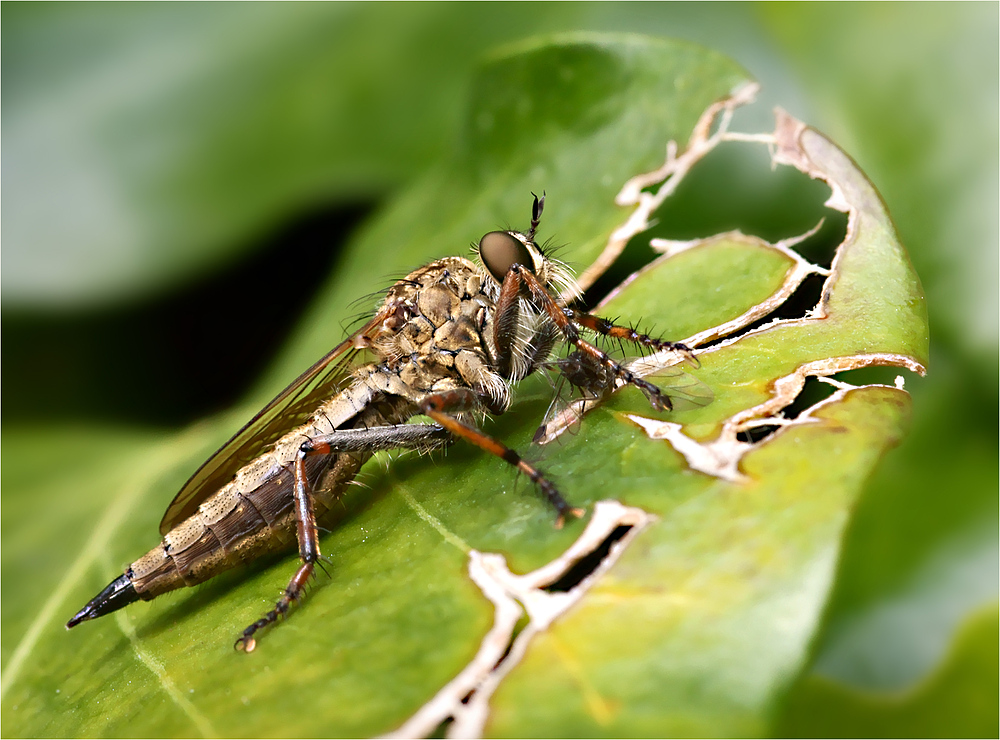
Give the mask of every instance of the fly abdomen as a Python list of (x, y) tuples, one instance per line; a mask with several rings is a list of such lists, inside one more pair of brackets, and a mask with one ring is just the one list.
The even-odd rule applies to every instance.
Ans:
[(165, 535), (162, 541), (142, 557), (132, 563), (127, 572), (140, 598), (150, 600), (163, 593), (183, 587), (194, 585), (236, 565), (238, 561), (229, 557), (216, 536), (202, 519), (200, 513), (195, 513)]
[(203, 522), (212, 532), (224, 550), (230, 552), (238, 548), (240, 543), (262, 531), (267, 535), (268, 523), (255, 503), (247, 496), (239, 492), (234, 484), (230, 484), (201, 505), (198, 512)]
[(267, 553), (282, 549), (294, 541), (294, 521), (292, 517), (291, 476), (285, 470), (280, 470), (252, 491), (240, 493), (232, 483), (202, 504), (197, 512), (164, 535), (162, 543), (130, 566), (133, 584), (142, 599), (149, 600), (164, 592), (185, 586), (193, 586), (238, 565)]
[[(67, 623), (67, 628), (110, 613), (138, 600), (151, 600), (164, 593), (184, 587), (196, 585), (240, 564), (252, 561), (265, 554), (286, 549), (295, 541), (295, 523), (291, 492), (293, 476), (281, 467), (277, 473), (268, 477), (252, 491), (241, 493), (233, 481), (200, 505), (197, 511), (165, 534), (161, 542), (132, 564)], [(367, 456), (338, 455), (332, 460), (318, 456), (308, 462), (310, 477), (317, 477), (325, 468), (316, 502), (319, 513), (324, 512), (354, 477)]]

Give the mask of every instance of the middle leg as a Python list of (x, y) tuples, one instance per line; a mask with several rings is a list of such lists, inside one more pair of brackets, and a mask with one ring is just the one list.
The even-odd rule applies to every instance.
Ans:
[(467, 389), (458, 389), (429, 394), (420, 405), (421, 412), (428, 416), (456, 437), (462, 438), (509, 463), (528, 476), (531, 481), (536, 484), (558, 513), (556, 527), (561, 528), (567, 516), (579, 518), (585, 515), (585, 509), (573, 507), (562, 497), (555, 485), (544, 476), (539, 470), (524, 460), (512, 449), (452, 415), (455, 412), (471, 410), (476, 405), (476, 398), (473, 392)]

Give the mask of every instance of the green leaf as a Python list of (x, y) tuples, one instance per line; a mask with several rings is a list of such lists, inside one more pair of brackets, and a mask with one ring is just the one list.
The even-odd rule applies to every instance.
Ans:
[(361, 203), (406, 182), (448, 151), (473, 62), (490, 45), (519, 35), (525, 26), (573, 16), (564, 9), (535, 8), (530, 14), (504, 7), (354, 6), (340, 4), (242, 6), (213, 5), (10, 7), (3, 30), (3, 59), (6, 69), (4, 135), (10, 147), (4, 166), (12, 183), (5, 209), (4, 305), (22, 308), (87, 307), (141, 297), (193, 278), (251, 248), (290, 219), (330, 203)]
[[(897, 388), (871, 386), (842, 392), (809, 410), (810, 422), (788, 426), (740, 457), (738, 480), (693, 480), (678, 469), (680, 444), (651, 419), (642, 425), (654, 440), (646, 440), (613, 417), (623, 399), (587, 418), (588, 440), (569, 444), (564, 469), (578, 471), (597, 443), (620, 451), (614, 497), (661, 516), (569, 617), (538, 638), (530, 653), (498, 690), (491, 733), (498, 736), (549, 735), (762, 735), (805, 657), (832, 577), (841, 530), (864, 481), (884, 451), (898, 442), (908, 420), (909, 398)], [(873, 190), (847, 158), (820, 136), (805, 129), (797, 134), (801, 150), (789, 154), (806, 171), (825, 175), (852, 216), (823, 293), (823, 309), (802, 320), (779, 322), (701, 355), (700, 378), (717, 391), (715, 403), (690, 415), (678, 415), (692, 433), (714, 438), (705, 428), (749, 407), (766, 402), (785, 377), (814, 361), (895, 351), (913, 359), (926, 357), (926, 320), (919, 285)], [(699, 308), (699, 285), (707, 292), (720, 286), (699, 280), (705, 271), (694, 259), (669, 259), (628, 286), (637, 293), (614, 299), (605, 308), (617, 312), (625, 302), (644, 306), (655, 315), (678, 316)], [(697, 246), (702, 262), (723, 261), (736, 265), (733, 239), (714, 239)], [(743, 290), (749, 298), (756, 279), (766, 284), (767, 270), (749, 268), (721, 287), (730, 295)], [(686, 294), (662, 289), (673, 282), (690, 286)]]
[[(577, 431), (544, 448), (542, 465), (576, 506), (613, 498), (657, 517), (613, 552), (617, 560), (550, 629), (522, 631), (533, 638), (491, 699), (488, 732), (495, 735), (763, 734), (790, 681), (803, 666), (826, 599), (847, 514), (879, 458), (904, 432), (910, 407), (905, 391), (884, 385), (842, 390), (761, 443), (738, 446), (739, 416), (755, 406), (765, 422), (794, 398), (775, 393), (781, 378), (830, 373), (883, 361), (917, 368), (927, 358), (926, 319), (920, 288), (875, 192), (850, 161), (824, 138), (786, 123), (778, 129), (785, 159), (831, 182), (851, 220), (818, 315), (741, 335), (748, 326), (779, 306), (800, 262), (791, 252), (739, 234), (708, 240), (657, 262), (616, 295), (601, 311), (668, 323), (678, 338), (716, 339), (713, 327), (728, 323), (730, 341), (716, 342), (691, 372), (715, 392), (711, 405), (665, 417), (683, 426), (671, 431), (632, 389), (587, 415)], [(18, 485), (18, 504), (4, 506), (4, 582), (24, 599), (4, 601), (3, 734), (10, 736), (63, 735), (355, 735), (385, 733), (404, 722), (473, 659), (494, 619), (494, 607), (467, 573), (471, 550), (503, 553), (512, 572), (525, 573), (555, 560), (585, 531), (584, 521), (553, 530), (553, 516), (527, 481), (518, 482), (502, 463), (459, 444), (437, 459), (403, 458), (387, 468), (370, 463), (323, 546), (333, 574), (248, 656), (232, 651), (234, 636), (269, 607), (293, 570), (294, 556), (275, 559), (63, 633), (60, 623), (151, 545), (163, 507), (194, 465), (235, 426), (227, 417), (163, 443), (80, 429), (92, 447), (55, 473), (31, 457), (4, 467), (4, 483)], [(480, 72), (465, 128), (450, 157), (420, 180), (356, 238), (297, 340), (258, 396), (332, 346), (350, 302), (371, 291), (373, 275), (401, 272), (441, 255), (455, 253), (498, 223), (527, 221), (530, 190), (550, 193), (542, 231), (572, 245), (565, 258), (584, 266), (596, 259), (631, 212), (613, 203), (626, 180), (661, 167), (668, 139), (685, 146), (705, 110), (747, 84), (745, 74), (725, 58), (698, 48), (637, 37), (571, 36), (526, 43), (495, 55)], [(525, 451), (552, 395), (543, 377), (523, 382), (515, 408), (489, 426), (490, 433)], [(700, 444), (730, 439), (740, 472), (695, 472), (676, 437), (654, 438), (653, 427)], [(78, 495), (79, 503), (51, 508), (50, 562), (31, 570), (31, 538), (8, 535), (38, 524), (37, 500), (62, 502)], [(24, 445), (39, 450), (47, 434), (39, 429)]]
[[(828, 682), (877, 702), (915, 692), (947, 664), (956, 669), (945, 677), (959, 687), (967, 681), (957, 673), (971, 664), (955, 660), (960, 626), (997, 599), (998, 570), (997, 359), (997, 112), (997, 6), (902, 7), (868, 6), (843, 13), (817, 7), (760, 5), (760, 17), (786, 66), (810, 93), (810, 119), (848, 149), (880, 189), (924, 286), (931, 311), (932, 372), (927, 379), (907, 385), (914, 398), (913, 431), (901, 447), (887, 458), (869, 484), (851, 520), (833, 594), (803, 684)], [(859, 734), (899, 738), (914, 733), (918, 703), (925, 734), (963, 735), (996, 734), (996, 730), (966, 728), (995, 726), (998, 709), (996, 696), (982, 704), (970, 693), (968, 703), (945, 691), (898, 705)], [(831, 700), (829, 712), (817, 712), (814, 701), (798, 708), (794, 702), (810, 693), (794, 691), (787, 710), (795, 716), (791, 735), (834, 736), (858, 732), (830, 722), (843, 705)], [(862, 724), (874, 714), (844, 712), (845, 722)]]

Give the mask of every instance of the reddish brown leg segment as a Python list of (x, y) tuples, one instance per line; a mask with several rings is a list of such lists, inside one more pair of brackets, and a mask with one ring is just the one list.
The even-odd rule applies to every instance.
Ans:
[(515, 280), (505, 278), (501, 286), (494, 314), (493, 337), (497, 352), (495, 360), (496, 371), (504, 378), (510, 378), (512, 374), (513, 350), (519, 316), (519, 306), (520, 284)]
[[(515, 264), (509, 270), (505, 278), (501, 294), (506, 290), (508, 281), (518, 281), (517, 289), (523, 288), (529, 291), (537, 306), (545, 311), (567, 340), (580, 351), (611, 370), (620, 380), (641, 390), (656, 410), (668, 410), (672, 408), (670, 398), (655, 385), (637, 376), (598, 348), (582, 338), (573, 319), (574, 311), (560, 307), (532, 273), (523, 266)], [(635, 334), (640, 338), (644, 335)]]
[(658, 351), (666, 349), (680, 352), (685, 355), (686, 360), (696, 367), (700, 366), (690, 347), (682, 343), (659, 339), (636, 331), (630, 327), (618, 325), (604, 318), (591, 314), (570, 309), (564, 309), (565, 313), (576, 323), (599, 334), (613, 338), (629, 342)]
[(250, 652), (255, 648), (254, 634), (261, 629), (276, 622), (287, 613), (292, 604), (302, 598), (305, 586), (313, 574), (316, 563), (321, 557), (313, 503), (306, 472), (305, 461), (308, 456), (329, 455), (341, 452), (371, 452), (376, 450), (397, 448), (428, 449), (441, 445), (450, 439), (446, 431), (438, 426), (423, 424), (412, 424), (360, 429), (337, 430), (330, 434), (315, 438), (302, 444), (294, 465), (294, 501), (297, 539), (302, 563), (273, 609), (244, 630), (234, 647)]
[(487, 452), (502, 459), (527, 475), (541, 490), (558, 513), (556, 527), (561, 528), (567, 515), (579, 518), (586, 514), (584, 509), (571, 507), (558, 490), (538, 469), (525, 461), (512, 449), (475, 428), (447, 413), (469, 409), (474, 405), (475, 397), (473, 393), (465, 388), (428, 395), (421, 404), (421, 411), (457, 437), (463, 438)]
[(302, 597), (305, 585), (313, 574), (316, 562), (321, 556), (312, 499), (307, 480), (305, 466), (305, 457), (315, 454), (330, 454), (329, 447), (321, 444), (318, 449), (313, 449), (313, 443), (306, 443), (301, 447), (295, 462), (294, 500), (297, 537), (302, 564), (290, 581), (283, 594), (274, 607), (261, 618), (246, 628), (235, 644), (236, 648), (252, 652), (257, 644), (253, 635), (259, 630), (277, 621), (287, 613), (291, 605)]

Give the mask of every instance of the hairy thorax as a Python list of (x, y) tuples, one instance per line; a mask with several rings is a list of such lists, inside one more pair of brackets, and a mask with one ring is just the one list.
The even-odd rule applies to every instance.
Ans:
[(492, 339), (493, 309), (496, 297), (488, 294), (488, 284), (475, 264), (463, 258), (453, 257), (436, 261), (412, 273), (389, 289), (381, 311), (386, 317), (369, 338), (371, 349), (382, 361), (359, 370), (358, 377), (362, 382), (380, 392), (403, 397), (416, 404), (427, 394), (463, 387), (472, 389), (488, 401), (488, 406), (496, 410), (506, 407), (508, 395), (507, 382), (492, 370), (495, 349)]

